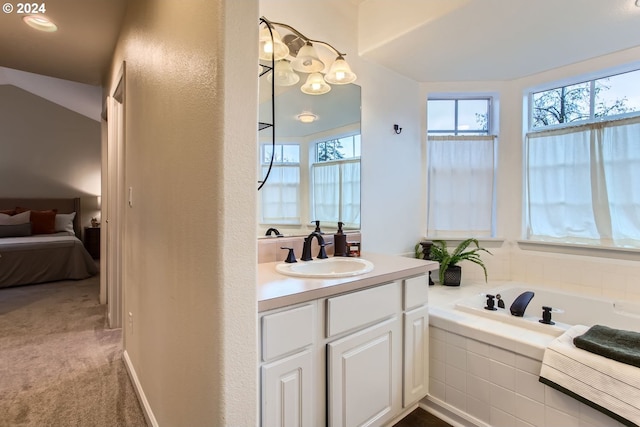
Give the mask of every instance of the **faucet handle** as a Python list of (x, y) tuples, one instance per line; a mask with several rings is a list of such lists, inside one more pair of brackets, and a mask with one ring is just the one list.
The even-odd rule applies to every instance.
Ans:
[(317, 258), (320, 259), (324, 259), (328, 258), (327, 254), (326, 253), (325, 246), (331, 245), (331, 243), (322, 243), (318, 246), (320, 246), (320, 249)]
[(487, 301), (486, 305), (487, 304), (484, 308), (484, 309), (492, 311), (496, 311), (497, 310), (495, 307), (495, 297), (494, 295), (486, 294)]
[(295, 257), (294, 249), (291, 247), (281, 247), (281, 249), (285, 249), (289, 251), (287, 257), (285, 261), (285, 263), (296, 263), (297, 261)]

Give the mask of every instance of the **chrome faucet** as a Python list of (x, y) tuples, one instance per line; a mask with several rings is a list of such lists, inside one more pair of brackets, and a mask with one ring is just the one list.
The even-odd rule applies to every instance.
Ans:
[(513, 316), (523, 317), (526, 309), (531, 300), (535, 296), (534, 292), (526, 291), (519, 295), (514, 301), (510, 307), (510, 311)]
[(322, 259), (328, 258), (325, 249), (326, 245), (324, 239), (320, 233), (313, 231), (309, 236), (304, 239), (303, 250), (302, 255), (300, 259), (304, 261), (309, 261), (313, 259), (311, 256), (311, 245), (314, 238), (317, 238), (320, 249), (317, 258)]

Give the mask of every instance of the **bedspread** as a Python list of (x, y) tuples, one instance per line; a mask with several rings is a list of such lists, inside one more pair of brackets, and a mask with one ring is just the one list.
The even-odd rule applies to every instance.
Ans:
[(58, 234), (54, 235), (40, 235), (25, 237), (0, 238), (0, 288), (5, 287), (70, 279), (84, 279), (96, 274), (98, 270), (96, 264), (84, 247), (81, 241), (74, 236)]

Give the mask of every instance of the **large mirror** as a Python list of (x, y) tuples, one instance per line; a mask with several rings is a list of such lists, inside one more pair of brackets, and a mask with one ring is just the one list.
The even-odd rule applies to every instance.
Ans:
[(264, 236), (268, 228), (277, 228), (283, 235), (307, 235), (313, 221), (320, 221), (323, 231), (335, 230), (338, 221), (343, 222), (346, 230), (360, 229), (360, 151), (361, 89), (355, 84), (333, 85), (330, 92), (320, 95), (308, 95), (299, 90), (307, 76), (301, 75), (300, 82), (289, 87), (275, 86), (275, 115), (272, 117), (271, 86), (269, 72), (260, 78), (260, 98), (259, 121), (265, 123), (275, 123), (275, 145), (272, 140), (272, 130), (268, 127), (259, 131), (259, 176), (262, 180), (268, 172), (272, 153), (275, 147), (272, 166), (266, 183), (259, 192), (259, 236)]

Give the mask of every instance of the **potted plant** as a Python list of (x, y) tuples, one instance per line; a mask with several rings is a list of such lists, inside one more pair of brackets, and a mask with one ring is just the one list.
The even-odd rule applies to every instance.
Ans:
[[(470, 238), (463, 241), (451, 252), (448, 249), (444, 240), (434, 240), (430, 252), (430, 259), (440, 263), (439, 276), (440, 283), (446, 286), (459, 286), (461, 278), (461, 267), (457, 264), (462, 261), (467, 260), (472, 262), (482, 267), (485, 277), (485, 281), (487, 281), (487, 270), (480, 256), (480, 252), (492, 253), (487, 250), (480, 247), (477, 239)], [(475, 248), (468, 249), (471, 244), (475, 244)]]

